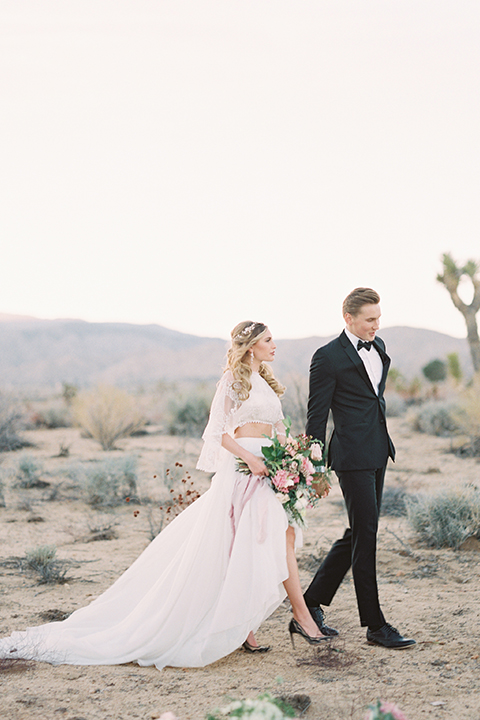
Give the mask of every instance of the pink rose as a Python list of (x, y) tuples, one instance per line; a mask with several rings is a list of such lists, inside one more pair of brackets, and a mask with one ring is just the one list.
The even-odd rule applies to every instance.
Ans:
[(276, 488), (282, 492), (288, 492), (288, 488), (294, 486), (290, 474), (285, 470), (278, 470), (273, 477), (272, 481)]
[(304, 475), (308, 476), (313, 475), (315, 471), (314, 467), (312, 463), (307, 457), (303, 456), (302, 458), (301, 465), (301, 470)]

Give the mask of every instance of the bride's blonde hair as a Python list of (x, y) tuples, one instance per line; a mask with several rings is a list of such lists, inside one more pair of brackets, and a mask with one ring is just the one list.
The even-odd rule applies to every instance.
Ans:
[[(249, 350), (267, 333), (267, 326), (262, 323), (247, 321), (243, 321), (235, 326), (231, 333), (231, 346), (227, 353), (227, 365), (225, 370), (230, 370), (234, 377), (233, 387), (238, 396), (239, 400), (244, 401), (248, 398), (252, 387), (251, 378), (252, 371)], [(280, 397), (284, 394), (285, 388), (275, 378), (269, 366), (262, 362), (259, 368), (259, 374)]]

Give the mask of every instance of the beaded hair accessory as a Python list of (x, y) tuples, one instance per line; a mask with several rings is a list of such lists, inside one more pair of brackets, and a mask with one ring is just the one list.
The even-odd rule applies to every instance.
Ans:
[(250, 335), (259, 323), (255, 322), (247, 326), (234, 337), (234, 339), (244, 339)]

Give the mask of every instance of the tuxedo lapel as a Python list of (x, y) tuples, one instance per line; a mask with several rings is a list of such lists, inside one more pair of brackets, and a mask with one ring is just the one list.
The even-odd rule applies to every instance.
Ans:
[(390, 357), (386, 353), (379, 343), (376, 337), (373, 342), (374, 346), (378, 352), (382, 360), (383, 366), (382, 376), (381, 381), (379, 385), (378, 391), (378, 395), (381, 397), (383, 394), (385, 389), (386, 381), (390, 364)]
[(355, 366), (364, 381), (374, 394), (376, 394), (363, 362), (358, 353), (344, 331), (343, 331), (339, 338), (343, 348), (346, 353)]

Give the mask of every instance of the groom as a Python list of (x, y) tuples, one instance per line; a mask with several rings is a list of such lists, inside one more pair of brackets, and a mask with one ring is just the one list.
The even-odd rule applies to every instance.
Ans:
[(306, 433), (325, 443), (326, 427), (330, 408), (333, 414), (334, 428), (328, 451), (328, 462), (338, 477), (345, 501), (350, 525), (341, 539), (335, 542), (305, 593), (305, 602), (323, 634), (338, 635), (337, 631), (326, 626), (321, 605), (329, 605), (348, 570), (351, 566), (361, 624), (367, 627), (367, 642), (390, 648), (404, 648), (416, 643), (413, 639), (406, 639), (386, 621), (379, 604), (376, 574), (376, 544), (378, 523), (387, 459), (395, 457), (395, 448), (387, 432), (384, 393), (390, 359), (386, 353), (384, 342), (376, 336), (380, 317), (379, 295), (371, 288), (357, 288), (348, 295), (343, 304), (343, 314), (346, 327), (340, 336), (315, 352), (311, 364)]

